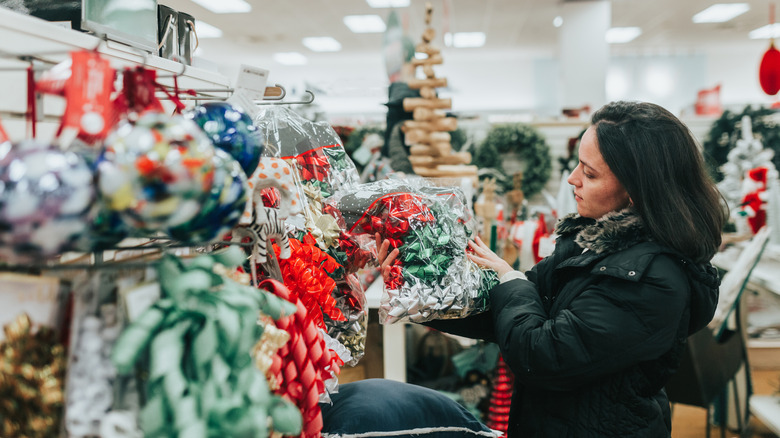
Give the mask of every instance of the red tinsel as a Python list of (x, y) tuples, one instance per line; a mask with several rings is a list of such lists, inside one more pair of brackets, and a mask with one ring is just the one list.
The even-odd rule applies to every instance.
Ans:
[(275, 322), (276, 326), (290, 334), (290, 340), (279, 350), (268, 372), (269, 379), (275, 383), (275, 394), (290, 398), (300, 410), (303, 418), (303, 428), (300, 438), (319, 437), (323, 426), (321, 411), (318, 403), (320, 394), (325, 392), (324, 381), (330, 379), (332, 374), (338, 374), (343, 363), (336, 354), (331, 352), (326, 346), (321, 332), (310, 319), (306, 307), (284, 284), (267, 278), (257, 286), (269, 291), (273, 294), (296, 304), (296, 314), (283, 317)]
[[(336, 287), (336, 282), (327, 274), (337, 271), (341, 266), (332, 257), (319, 249), (314, 238), (308, 233), (302, 240), (290, 239), (291, 256), (287, 259), (278, 259), (284, 281), (289, 288), (294, 297), (300, 299), (308, 311), (308, 318), (312, 320), (317, 327), (326, 329), (323, 317), (323, 313), (327, 314), (333, 321), (344, 321), (345, 319), (340, 309), (336, 308), (336, 300), (330, 295)], [(273, 246), (278, 258), (281, 251), (277, 244)]]

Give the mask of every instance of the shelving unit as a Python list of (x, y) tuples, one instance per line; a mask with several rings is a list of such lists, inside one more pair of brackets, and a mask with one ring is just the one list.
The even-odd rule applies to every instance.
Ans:
[[(220, 73), (186, 65), (113, 41), (100, 39), (96, 36), (71, 29), (34, 17), (19, 13), (0, 7), (0, 96), (0, 118), (12, 139), (23, 138), (25, 127), (25, 115), (27, 108), (26, 70), (32, 62), (36, 69), (48, 68), (67, 59), (70, 51), (95, 48), (111, 62), (112, 67), (118, 70), (128, 67), (143, 65), (158, 72), (158, 82), (167, 86), (173, 86), (173, 77), (177, 74), (179, 88), (187, 89), (217, 90), (210, 94), (224, 98), (229, 96), (231, 82)], [(46, 140), (52, 137), (65, 107), (64, 99), (47, 95), (39, 98), (38, 103), (39, 139)]]

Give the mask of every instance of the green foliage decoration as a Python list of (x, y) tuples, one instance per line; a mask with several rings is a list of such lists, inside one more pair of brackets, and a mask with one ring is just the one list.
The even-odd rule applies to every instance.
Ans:
[(716, 181), (721, 181), (724, 176), (720, 170), (721, 166), (726, 163), (729, 152), (736, 146), (736, 142), (741, 138), (741, 121), (743, 116), (750, 115), (753, 135), (760, 140), (765, 148), (771, 149), (775, 152), (772, 162), (780, 169), (780, 127), (778, 123), (780, 118), (775, 110), (764, 107), (747, 106), (739, 113), (727, 110), (713, 123), (702, 145), (705, 159), (711, 174)]
[[(492, 127), (474, 155), (473, 163), (481, 169), (491, 168), (496, 169), (506, 175), (503, 164), (508, 154), (517, 154), (523, 163), (523, 182), (522, 189), (526, 197), (530, 197), (540, 193), (549, 180), (552, 170), (550, 150), (545, 138), (535, 127), (522, 123), (512, 123), (496, 125)], [(507, 175), (504, 190), (511, 190), (512, 177)]]

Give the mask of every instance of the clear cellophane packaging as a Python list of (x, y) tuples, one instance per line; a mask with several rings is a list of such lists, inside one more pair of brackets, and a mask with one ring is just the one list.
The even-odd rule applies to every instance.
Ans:
[(386, 277), (379, 310), (380, 322), (390, 324), (401, 321), (424, 322), (429, 320), (458, 318), (485, 311), (489, 306), (488, 292), (498, 281), (495, 271), (481, 268), (466, 257), (467, 244), (472, 232), (473, 217), (460, 189), (452, 187), (436, 187), (424, 179), (402, 180), (389, 179), (362, 185), (338, 192), (329, 202), (344, 221), (347, 235), (366, 250), (376, 247), (375, 234), (390, 242), (390, 251), (397, 247), (400, 253), (392, 265), (390, 275)]

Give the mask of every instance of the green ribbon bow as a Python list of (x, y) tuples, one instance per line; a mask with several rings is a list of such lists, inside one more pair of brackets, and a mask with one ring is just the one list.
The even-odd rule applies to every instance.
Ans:
[(123, 331), (112, 352), (112, 359), (120, 375), (135, 373), (145, 378), (144, 405), (140, 413), (140, 422), (146, 437), (178, 437), (197, 438), (214, 437), (267, 436), (269, 424), (274, 431), (286, 435), (298, 435), (303, 427), (300, 411), (290, 402), (270, 393), (264, 374), (254, 366), (250, 352), (264, 331), (257, 318), (261, 312), (275, 319), (295, 313), (295, 305), (260, 289), (241, 284), (213, 272), (216, 263), (237, 267), (245, 258), (243, 252), (234, 246), (223, 253), (199, 256), (186, 262), (169, 255), (163, 257), (158, 271), (162, 298), (143, 313)]

